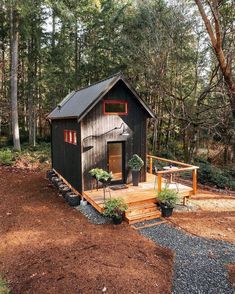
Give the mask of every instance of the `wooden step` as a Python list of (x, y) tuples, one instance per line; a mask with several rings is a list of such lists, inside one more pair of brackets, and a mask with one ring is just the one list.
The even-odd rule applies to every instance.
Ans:
[(142, 206), (140, 205), (148, 204), (157, 203), (157, 199), (155, 197), (153, 198), (145, 199), (137, 201), (132, 201), (134, 202), (128, 201), (128, 203), (127, 203), (129, 208), (133, 207), (134, 206)]
[(149, 223), (148, 225), (148, 223), (142, 226), (135, 227), (133, 223), (132, 228), (136, 230), (140, 230), (146, 228), (156, 226), (163, 224), (167, 222), (167, 220), (162, 219), (164, 220), (153, 222), (155, 223)]
[(156, 211), (157, 207), (156, 208), (156, 204), (152, 203), (144, 203), (146, 204), (135, 206), (133, 206), (129, 207), (129, 208), (126, 212), (126, 216), (128, 216), (128, 217), (133, 215), (137, 215), (153, 211)]
[(135, 215), (131, 216), (125, 216), (126, 221), (130, 224), (134, 224), (134, 223), (143, 221), (152, 219), (157, 218), (159, 218), (161, 216), (161, 212), (160, 211), (156, 209), (157, 210), (145, 213)]

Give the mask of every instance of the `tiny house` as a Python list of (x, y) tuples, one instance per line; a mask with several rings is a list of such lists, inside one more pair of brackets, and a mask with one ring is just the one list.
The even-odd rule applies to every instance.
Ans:
[(81, 194), (85, 191), (91, 189), (91, 177), (88, 171), (96, 167), (112, 172), (113, 174), (112, 184), (131, 183), (131, 173), (128, 167), (128, 161), (134, 154), (138, 154), (144, 161), (144, 166), (141, 171), (140, 176), (140, 182), (146, 181), (146, 156), (147, 118), (154, 118), (154, 114), (151, 110), (126, 80), (122, 74), (117, 74), (113, 76), (92, 85), (70, 93), (61, 102), (48, 116), (51, 127), (51, 140), (52, 166), (54, 170), (66, 180), (69, 184)]

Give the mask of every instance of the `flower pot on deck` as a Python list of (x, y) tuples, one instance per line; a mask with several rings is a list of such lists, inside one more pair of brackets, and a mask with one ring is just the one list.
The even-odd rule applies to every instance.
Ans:
[(138, 186), (139, 182), (139, 171), (133, 170), (132, 171), (132, 180), (133, 186)]

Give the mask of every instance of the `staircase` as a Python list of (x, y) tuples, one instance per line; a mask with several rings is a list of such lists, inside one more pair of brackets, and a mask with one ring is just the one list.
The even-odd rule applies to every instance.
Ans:
[(143, 221), (158, 218), (161, 216), (161, 212), (159, 210), (156, 205), (156, 199), (149, 199), (147, 202), (146, 200), (144, 201), (136, 202), (132, 204), (129, 204), (129, 208), (128, 209), (125, 213), (125, 220), (130, 224), (132, 224)]

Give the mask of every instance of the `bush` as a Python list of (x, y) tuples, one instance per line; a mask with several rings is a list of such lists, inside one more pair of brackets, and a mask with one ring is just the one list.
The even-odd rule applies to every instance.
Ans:
[(122, 198), (116, 198), (114, 199), (110, 199), (106, 201), (105, 200), (104, 206), (104, 210), (103, 215), (109, 217), (117, 217), (121, 214), (126, 211), (128, 207), (127, 205)]
[(161, 204), (170, 208), (174, 208), (176, 204), (179, 199), (177, 192), (175, 190), (171, 190), (167, 188), (166, 188), (157, 194), (157, 200), (159, 200)]
[(92, 176), (96, 178), (96, 180), (100, 181), (104, 180), (102, 181), (107, 181), (111, 179), (112, 179), (112, 172), (110, 172), (110, 173), (102, 169), (98, 168), (94, 168), (89, 171), (89, 172)]
[(9, 294), (10, 292), (10, 290), (8, 286), (6, 281), (0, 276), (0, 293), (3, 294)]
[(128, 162), (128, 166), (134, 171), (140, 171), (140, 170), (144, 164), (143, 160), (136, 154), (134, 154), (130, 160)]
[(14, 159), (14, 155), (13, 153), (10, 149), (6, 149), (4, 150), (0, 150), (0, 164), (7, 165), (12, 165), (14, 161), (15, 157)]
[(222, 189), (228, 188), (232, 190), (235, 190), (235, 181), (232, 176), (232, 172), (231, 174), (229, 170), (223, 170), (213, 165), (205, 159), (203, 158), (197, 158), (193, 161), (195, 165), (199, 166), (198, 175), (198, 182), (202, 184), (210, 184)]

